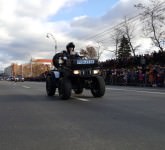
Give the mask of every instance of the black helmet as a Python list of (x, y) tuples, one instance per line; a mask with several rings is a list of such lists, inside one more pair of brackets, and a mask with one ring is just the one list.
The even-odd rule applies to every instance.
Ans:
[(66, 49), (73, 48), (75, 48), (75, 46), (73, 42), (71, 42), (66, 45)]

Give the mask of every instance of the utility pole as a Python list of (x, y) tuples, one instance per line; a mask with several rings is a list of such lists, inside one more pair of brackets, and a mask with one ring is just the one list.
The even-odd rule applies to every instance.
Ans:
[(22, 66), (21, 70), (22, 68), (22, 78), (23, 76), (23, 63)]
[(31, 78), (33, 74), (32, 70), (33, 72), (32, 67), (32, 57), (31, 59), (30, 65), (31, 73)]

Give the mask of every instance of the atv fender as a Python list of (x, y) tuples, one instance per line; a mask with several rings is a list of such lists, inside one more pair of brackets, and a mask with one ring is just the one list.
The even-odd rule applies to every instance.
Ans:
[(61, 78), (60, 77), (60, 72), (58, 71), (53, 71), (54, 77), (57, 79)]

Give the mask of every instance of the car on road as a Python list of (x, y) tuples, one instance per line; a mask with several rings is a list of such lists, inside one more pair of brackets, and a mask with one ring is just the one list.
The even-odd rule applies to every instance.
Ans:
[(8, 81), (14, 81), (14, 77), (13, 76), (11, 76), (5, 79)]
[(23, 82), (24, 82), (24, 77), (23, 77), (20, 75), (19, 75), (15, 77), (14, 80), (16, 82), (20, 82), (18, 81)]

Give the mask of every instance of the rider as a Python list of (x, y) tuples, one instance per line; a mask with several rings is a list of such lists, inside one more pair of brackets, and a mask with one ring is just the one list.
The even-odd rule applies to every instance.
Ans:
[(78, 52), (77, 54), (74, 50), (75, 48), (75, 44), (73, 42), (69, 42), (66, 46), (66, 51), (63, 51), (63, 54), (67, 56), (67, 58), (69, 58), (73, 59), (79, 57)]
[(74, 59), (80, 56), (78, 54), (74, 52), (75, 44), (73, 42), (69, 42), (66, 46), (66, 50), (65, 50), (61, 53), (54, 54), (56, 55), (53, 57), (53, 65), (56, 66), (59, 64), (56, 62), (59, 58), (61, 59), (62, 57), (63, 60), (70, 59)]

